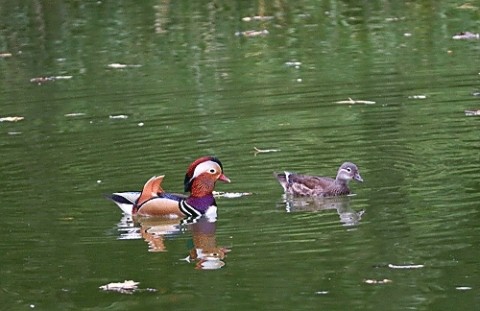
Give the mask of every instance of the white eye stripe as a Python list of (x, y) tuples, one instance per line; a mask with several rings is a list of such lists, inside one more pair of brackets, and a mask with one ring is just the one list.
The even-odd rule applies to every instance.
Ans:
[[(200, 163), (195, 169), (192, 177), (192, 179), (202, 174), (202, 173), (209, 172), (214, 173), (220, 170), (220, 168), (218, 164), (216, 162), (212, 161), (208, 161)], [(210, 171), (213, 170), (213, 172)]]

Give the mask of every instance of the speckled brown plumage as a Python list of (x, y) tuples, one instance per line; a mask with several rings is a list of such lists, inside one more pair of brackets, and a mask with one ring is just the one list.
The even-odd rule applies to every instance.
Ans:
[(355, 180), (359, 182), (363, 182), (363, 180), (356, 165), (350, 162), (345, 162), (339, 168), (335, 179), (327, 177), (305, 175), (288, 172), (274, 173), (274, 175), (284, 189), (285, 193), (300, 196), (314, 196), (323, 197), (347, 195), (351, 193), (348, 184), (351, 179)]

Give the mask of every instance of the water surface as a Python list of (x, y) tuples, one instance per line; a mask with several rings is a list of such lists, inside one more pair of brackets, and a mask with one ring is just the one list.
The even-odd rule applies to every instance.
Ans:
[[(478, 30), (478, 7), (463, 6), (459, 1), (350, 3), (342, 1), (214, 2), (177, 3), (159, 0), (141, 3), (6, 1), (0, 7), (4, 22), (0, 31), (0, 50), (11, 55), (0, 58), (1, 75), (0, 94), (0, 117), (20, 116), (21, 122), (0, 122), (2, 216), (0, 274), (0, 297), (4, 310), (88, 310), (92, 309), (141, 310), (149, 307), (185, 310), (218, 308), (228, 310), (264, 309), (395, 310), (476, 310), (480, 304), (478, 275), (479, 162), (478, 117), (464, 115), (464, 109), (480, 109), (479, 98), (471, 94), (479, 89), (479, 40), (452, 40), (454, 33)], [(218, 184), (218, 191), (253, 193), (235, 198), (218, 197), (219, 213), (217, 222), (204, 225), (182, 224), (174, 220), (122, 221), (121, 211), (103, 197), (114, 191), (139, 189), (152, 175), (165, 174), (164, 189), (181, 192), (185, 169), (196, 157), (213, 153), (221, 159), (232, 184)], [(323, 202), (287, 202), (272, 173), (280, 170), (334, 176), (339, 165), (346, 160), (357, 163), (365, 182), (351, 185), (355, 196)], [(100, 285), (126, 280), (138, 281), (141, 290), (130, 295), (99, 290)], [(195, 255), (199, 245), (217, 259), (205, 270)], [(269, 20), (245, 22), (241, 18), (255, 15), (274, 16)], [(348, 99), (372, 101), (376, 104), (337, 104)], [(263, 32), (253, 37), (235, 35), (249, 29)], [(277, 152), (254, 153), (254, 147)]]

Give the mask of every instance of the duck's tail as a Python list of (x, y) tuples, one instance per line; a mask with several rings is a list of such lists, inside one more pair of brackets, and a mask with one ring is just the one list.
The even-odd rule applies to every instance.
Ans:
[(274, 176), (278, 181), (286, 193), (287, 191), (289, 182), (288, 179), (290, 173), (285, 171), (286, 172), (274, 172)]
[(140, 195), (140, 192), (136, 192), (132, 191), (133, 192), (122, 192), (114, 193), (110, 195), (106, 195), (107, 198), (111, 200), (122, 210), (124, 214), (128, 215), (132, 215), (133, 209), (133, 207)]

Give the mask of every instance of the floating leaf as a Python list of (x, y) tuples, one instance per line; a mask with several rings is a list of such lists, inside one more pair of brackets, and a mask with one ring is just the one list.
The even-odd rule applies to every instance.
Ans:
[(476, 116), (480, 115), (480, 110), (465, 110), (464, 112), (466, 116)]
[(252, 193), (250, 192), (221, 192), (213, 191), (213, 195), (216, 197), (234, 198), (237, 198), (245, 196), (252, 195)]
[(415, 269), (424, 268), (424, 265), (420, 264), (414, 265), (400, 265), (388, 264), (388, 267), (392, 269)]
[(428, 97), (425, 95), (412, 95), (407, 97), (410, 99), (425, 99)]
[(278, 152), (282, 150), (278, 149), (260, 149), (256, 147), (254, 147), (254, 150), (255, 154), (260, 153), (265, 153)]
[(153, 288), (139, 289), (138, 286), (139, 282), (136, 282), (132, 280), (125, 280), (124, 282), (120, 282), (116, 283), (117, 282), (107, 284), (99, 287), (101, 289), (105, 291), (113, 291), (125, 294), (131, 294), (134, 292), (141, 291), (156, 292), (157, 290)]
[(39, 85), (47, 82), (51, 82), (57, 80), (65, 80), (70, 79), (74, 76), (47, 76), (43, 77), (37, 77), (30, 79), (30, 82), (39, 84)]
[(264, 36), (269, 34), (268, 30), (259, 30), (261, 31), (253, 30), (247, 30), (249, 31), (237, 32), (234, 34), (237, 36), (254, 37), (260, 36)]
[(106, 291), (114, 291), (122, 293), (134, 293), (132, 292), (139, 288), (138, 287), (139, 282), (136, 282), (132, 280), (126, 280), (123, 282), (115, 282), (100, 286), (99, 288)]
[(452, 37), (452, 39), (459, 40), (467, 40), (476, 39), (480, 39), (480, 34), (476, 33), (468, 32), (469, 31), (465, 32), (461, 32), (456, 34)]
[(288, 61), (284, 63), (286, 64), (285, 65), (289, 67), (293, 67), (297, 69), (302, 65), (302, 63), (298, 61)]
[(70, 113), (63, 115), (66, 117), (74, 117), (83, 116), (87, 114), (85, 113), (83, 113), (79, 112), (77, 113)]
[(119, 114), (121, 115), (110, 115), (109, 118), (112, 119), (127, 119), (128, 117), (129, 116), (125, 115)]
[(8, 117), (2, 117), (0, 118), (0, 122), (16, 122), (20, 121), (24, 119), (24, 117), (18, 116), (10, 116)]
[(470, 3), (465, 3), (457, 7), (459, 9), (474, 10), (476, 10), (479, 8), (475, 6)]
[(4, 58), (11, 57), (12, 55), (11, 53), (5, 52), (4, 53), (0, 53), (0, 58)]
[(383, 284), (392, 283), (393, 281), (389, 279), (377, 280), (371, 279), (368, 279), (364, 280), (364, 283), (369, 284)]
[(108, 68), (117, 69), (133, 68), (137, 68), (142, 66), (141, 65), (135, 64), (128, 64), (116, 63), (112, 63), (107, 65)]
[(373, 104), (377, 103), (373, 101), (361, 100), (353, 100), (353, 99), (349, 97), (348, 100), (342, 101), (338, 101), (334, 103), (341, 104)]
[(249, 17), (244, 17), (243, 16), (242, 21), (248, 22), (253, 21), (266, 21), (271, 20), (275, 17), (271, 16), (253, 16)]

